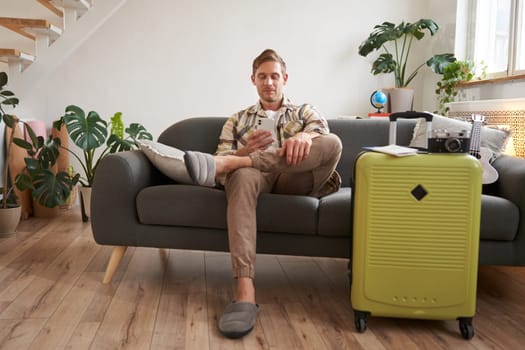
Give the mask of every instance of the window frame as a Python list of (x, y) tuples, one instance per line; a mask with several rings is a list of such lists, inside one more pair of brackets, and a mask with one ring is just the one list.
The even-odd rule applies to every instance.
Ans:
[[(525, 75), (525, 5), (525, 0), (513, 0), (515, 13), (512, 19), (512, 28), (511, 32), (513, 45), (511, 47), (511, 51), (508, 55), (511, 57), (511, 61), (509, 62), (510, 70), (510, 76)], [(518, 52), (523, 56), (521, 58), (524, 64), (519, 70), (517, 66)]]
[[(509, 33), (509, 39), (507, 58), (507, 70), (488, 73), (482, 81), (487, 81), (503, 79), (524, 78), (525, 74), (525, 67), (517, 68), (517, 60), (518, 50), (522, 49), (522, 55), (525, 55), (525, 43), (520, 48), (520, 40), (525, 40), (525, 33), (519, 30), (525, 28), (525, 14), (522, 7), (525, 6), (525, 0), (511, 0), (510, 4)], [(466, 25), (463, 30), (465, 31), (463, 35), (459, 32), (455, 35), (457, 40), (464, 40), (463, 47), (465, 51), (464, 55), (468, 59), (473, 60), (476, 31), (476, 26), (477, 6), (478, 0), (466, 0), (465, 12), (459, 12), (459, 0), (458, 3), (458, 11), (457, 16), (467, 15)], [(457, 29), (461, 32), (461, 27)], [(478, 64), (481, 62), (475, 62)]]

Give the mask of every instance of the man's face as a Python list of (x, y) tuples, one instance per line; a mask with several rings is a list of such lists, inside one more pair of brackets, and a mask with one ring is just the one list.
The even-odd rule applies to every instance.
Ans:
[(283, 88), (287, 81), (289, 75), (282, 73), (282, 68), (280, 63), (272, 61), (268, 61), (261, 64), (257, 69), (255, 73), (251, 78), (253, 83), (256, 87), (261, 100), (266, 103), (275, 103), (280, 101), (283, 97)]

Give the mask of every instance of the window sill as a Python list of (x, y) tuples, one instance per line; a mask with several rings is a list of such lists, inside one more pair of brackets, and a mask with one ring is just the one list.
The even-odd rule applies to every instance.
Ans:
[(516, 75), (512, 76), (496, 78), (479, 80), (471, 80), (473, 81), (459, 83), (457, 86), (459, 88), (466, 88), (474, 86), (481, 85), (496, 83), (503, 83), (511, 81), (520, 80), (525, 80), (525, 74), (519, 74), (521, 75)]

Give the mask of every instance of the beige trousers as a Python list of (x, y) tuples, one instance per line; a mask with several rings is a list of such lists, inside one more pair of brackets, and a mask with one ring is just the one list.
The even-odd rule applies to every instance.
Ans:
[(309, 157), (297, 165), (293, 166), (286, 164), (286, 157), (280, 157), (278, 151), (272, 152), (264, 152), (258, 151), (250, 154), (254, 167), (240, 168), (227, 175), (225, 183), (225, 189), (228, 203), (227, 210), (227, 218), (229, 241), (233, 274), (235, 278), (242, 277), (254, 278), (254, 272), (256, 256), (256, 235), (257, 231), (256, 214), (257, 201), (260, 193), (270, 193), (305, 195), (317, 197), (328, 194), (325, 185), (334, 171), (341, 155), (342, 147), (340, 139), (334, 134), (320, 135), (313, 139)]

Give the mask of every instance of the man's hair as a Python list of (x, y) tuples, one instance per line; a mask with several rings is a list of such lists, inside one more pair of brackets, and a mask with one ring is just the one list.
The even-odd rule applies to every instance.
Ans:
[(286, 64), (282, 58), (282, 57), (277, 54), (275, 50), (271, 49), (266, 49), (254, 59), (252, 67), (252, 74), (255, 75), (255, 73), (258, 68), (262, 63), (270, 61), (280, 63), (282, 72), (283, 75), (287, 74), (286, 73)]

